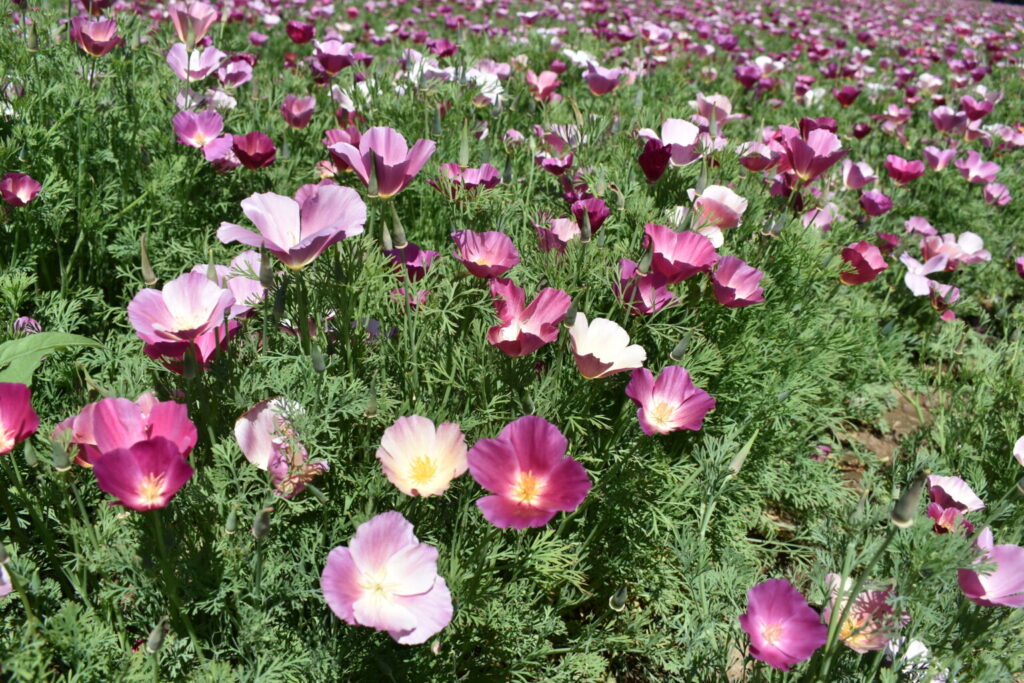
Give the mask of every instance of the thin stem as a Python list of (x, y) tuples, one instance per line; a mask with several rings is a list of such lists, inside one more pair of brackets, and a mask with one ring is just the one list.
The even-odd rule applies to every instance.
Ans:
[(178, 585), (177, 578), (172, 569), (169, 562), (164, 536), (163, 525), (160, 509), (154, 509), (149, 516), (157, 544), (162, 578), (168, 590), (168, 595), (171, 605), (171, 611), (176, 620), (183, 624), (189, 636), (192, 640), (194, 648), (200, 660), (205, 663), (205, 656), (202, 651), (199, 639), (187, 614), (182, 608), (178, 598)]

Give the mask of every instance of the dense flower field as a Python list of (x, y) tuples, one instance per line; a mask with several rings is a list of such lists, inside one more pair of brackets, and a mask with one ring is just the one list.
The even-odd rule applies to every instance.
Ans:
[(78, 0), (41, 6), (0, 0), (0, 508), (0, 651), (6, 680), (529, 681), (1024, 681), (1024, 222), (1024, 10), (988, 3), (795, 0), (708, 2), (455, 0), (451, 2), (259, 0), (179, 3)]

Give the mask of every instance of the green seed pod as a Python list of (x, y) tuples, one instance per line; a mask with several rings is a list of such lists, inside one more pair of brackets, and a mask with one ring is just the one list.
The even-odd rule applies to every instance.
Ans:
[(52, 462), (56, 470), (60, 472), (68, 471), (71, 467), (68, 454), (64, 446), (57, 440), (51, 442), (51, 450)]
[(618, 612), (622, 612), (625, 608), (628, 595), (628, 590), (626, 586), (623, 586), (616, 591), (609, 599), (608, 603), (610, 608), (614, 611)]
[(147, 234), (143, 232), (140, 241), (140, 257), (143, 280), (146, 285), (151, 287), (156, 284), (158, 280), (152, 267), (149, 259), (146, 244)]
[(146, 643), (146, 650), (150, 653), (155, 653), (159, 651), (163, 644), (166, 633), (164, 626), (167, 618), (163, 617), (153, 628), (149, 634)]
[(272, 508), (265, 508), (258, 511), (255, 515), (251, 529), (252, 536), (257, 539), (261, 539), (266, 536), (270, 529), (271, 523), (271, 519), (270, 515)]
[(311, 345), (311, 361), (314, 372), (323, 373), (326, 368), (326, 364), (325, 359), (318, 343), (314, 341)]
[(672, 360), (678, 363), (684, 358), (687, 352), (690, 339), (688, 334), (681, 339), (673, 348), (669, 355)]
[(225, 525), (225, 529), (227, 533), (231, 534), (235, 532), (237, 528), (238, 517), (236, 512), (233, 509), (229, 514), (226, 521)]
[(890, 518), (893, 524), (900, 528), (908, 528), (913, 525), (916, 515), (926, 477), (930, 474), (930, 470), (920, 470), (914, 480), (898, 500), (891, 513)]

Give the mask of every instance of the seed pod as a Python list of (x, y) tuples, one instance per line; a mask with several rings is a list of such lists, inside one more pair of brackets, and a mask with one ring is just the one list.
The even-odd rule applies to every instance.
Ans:
[(166, 632), (164, 625), (167, 618), (163, 617), (153, 628), (149, 634), (146, 643), (146, 650), (151, 653), (155, 653), (160, 650), (163, 644)]
[(273, 508), (263, 508), (257, 512), (254, 518), (251, 530), (252, 535), (257, 539), (262, 539), (269, 531), (271, 524), (271, 519), (270, 514)]
[(672, 360), (678, 363), (684, 358), (687, 352), (690, 340), (689, 335), (685, 335), (673, 348), (669, 355)]
[(930, 471), (926, 470), (921, 470), (907, 489), (898, 500), (891, 513), (890, 518), (893, 524), (900, 528), (909, 528), (915, 521), (918, 506), (925, 481)]
[(236, 531), (237, 527), (237, 520), (238, 522), (237, 514), (233, 509), (229, 514), (226, 521), (225, 525), (225, 529), (227, 533), (232, 534)]
[(57, 440), (51, 442), (51, 452), (52, 462), (55, 468), (59, 472), (68, 471), (71, 467), (68, 454), (64, 446)]
[(140, 241), (140, 256), (142, 275), (145, 284), (150, 287), (156, 284), (158, 280), (149, 260), (146, 245), (147, 234), (143, 232)]
[(628, 590), (626, 586), (623, 586), (616, 591), (609, 599), (608, 603), (610, 608), (614, 611), (621, 612), (625, 609), (626, 602), (628, 597)]
[(311, 361), (313, 369), (316, 373), (322, 373), (325, 371), (326, 365), (324, 357), (319, 345), (317, 342), (312, 342), (311, 347)]
[(406, 247), (408, 243), (406, 237), (404, 230), (396, 211), (394, 202), (390, 202), (390, 207), (392, 219), (392, 234), (395, 248), (401, 249)]

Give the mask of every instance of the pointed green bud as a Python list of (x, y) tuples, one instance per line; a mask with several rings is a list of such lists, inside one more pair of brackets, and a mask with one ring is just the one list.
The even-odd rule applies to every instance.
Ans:
[(432, 137), (439, 137), (443, 134), (442, 120), (440, 106), (434, 110), (430, 129)]
[(225, 526), (225, 531), (230, 534), (232, 534), (236, 531), (238, 519), (237, 514), (233, 509), (229, 514), (226, 521)]
[(271, 523), (271, 516), (272, 508), (263, 508), (257, 512), (252, 523), (251, 532), (254, 538), (261, 539), (266, 536), (270, 529)]
[(648, 247), (636, 268), (636, 273), (642, 277), (648, 274), (650, 271), (653, 259), (653, 244)]
[(370, 164), (368, 181), (367, 186), (367, 193), (369, 197), (379, 197), (379, 185), (377, 177), (376, 164), (376, 154), (372, 152), (370, 154)]
[(406, 247), (408, 243), (406, 237), (404, 230), (397, 213), (394, 202), (389, 202), (392, 219), (392, 233), (395, 248), (401, 249)]
[(673, 348), (669, 355), (672, 360), (678, 363), (684, 358), (687, 352), (690, 339), (688, 334), (681, 339)]
[(266, 288), (272, 288), (274, 281), (274, 271), (270, 253), (262, 248), (260, 255), (259, 280), (261, 285)]
[(30, 438), (25, 440), (23, 449), (25, 462), (28, 466), (33, 467), (38, 464), (38, 457), (32, 442), (34, 441)]
[(27, 51), (31, 54), (38, 52), (39, 46), (37, 28), (34, 22), (29, 25), (26, 37), (26, 45)]
[(1017, 491), (1023, 498), (1024, 496), (1024, 478), (1023, 478), (1018, 481), (1016, 485)]
[(66, 447), (59, 441), (55, 440), (51, 442), (51, 455), (54, 468), (59, 472), (64, 472), (70, 469), (71, 465)]
[(469, 164), (469, 142), (468, 121), (464, 120), (462, 128), (458, 157), (458, 162), (461, 168), (466, 168)]
[(745, 461), (750, 452), (753, 444), (759, 433), (759, 428), (758, 428), (737, 454), (732, 459), (728, 467), (729, 475), (734, 477), (740, 472)]
[(561, 322), (562, 326), (568, 328), (574, 324), (578, 311), (575, 301), (572, 301), (566, 313)]
[(898, 500), (891, 513), (890, 518), (893, 524), (900, 528), (908, 528), (914, 524), (924, 484), (930, 470), (920, 470), (914, 480)]
[(387, 225), (387, 222), (382, 220), (381, 223), (381, 244), (382, 250), (386, 252), (394, 249), (393, 240)]
[(310, 491), (321, 505), (326, 505), (328, 502), (327, 496), (317, 487), (313, 484), (307, 483), (305, 488)]
[(513, 162), (511, 156), (507, 156), (505, 161), (502, 174), (502, 182), (507, 184), (511, 182), (513, 178)]
[(313, 369), (316, 373), (323, 373), (326, 368), (326, 362), (320, 347), (319, 343), (315, 341), (311, 343), (311, 361)]
[(145, 284), (151, 287), (156, 284), (158, 280), (152, 267), (149, 259), (146, 244), (147, 233), (143, 232), (140, 241), (140, 255), (142, 275)]
[(153, 628), (149, 634), (146, 643), (146, 650), (150, 653), (156, 653), (161, 649), (166, 635), (165, 623), (167, 618), (163, 617)]
[(622, 612), (625, 608), (628, 597), (628, 588), (625, 585), (616, 591), (609, 599), (608, 603), (610, 608), (614, 611), (618, 612)]
[(582, 215), (583, 220), (582, 220), (580, 241), (585, 244), (590, 242), (592, 237), (592, 229), (589, 216), (589, 212), (584, 211)]

